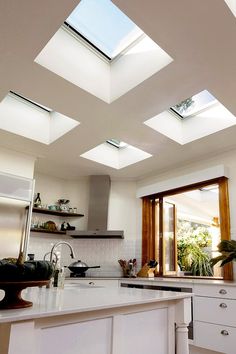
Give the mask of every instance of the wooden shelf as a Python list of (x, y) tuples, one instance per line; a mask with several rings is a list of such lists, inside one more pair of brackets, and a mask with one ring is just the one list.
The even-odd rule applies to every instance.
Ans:
[(34, 213), (48, 214), (51, 215), (67, 217), (84, 217), (84, 215), (82, 214), (76, 213), (72, 213), (56, 210), (52, 210), (40, 208), (34, 207), (33, 210)]
[(31, 230), (29, 231), (34, 232), (46, 233), (53, 234), (66, 234), (66, 231), (62, 231), (56, 230), (58, 231), (53, 231), (45, 229), (39, 229), (41, 228), (35, 229), (37, 228), (31, 228)]

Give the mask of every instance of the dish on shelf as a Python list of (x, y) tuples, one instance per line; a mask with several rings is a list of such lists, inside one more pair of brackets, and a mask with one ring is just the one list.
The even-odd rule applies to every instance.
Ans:
[(48, 214), (57, 216), (72, 217), (83, 217), (84, 215), (82, 214), (62, 211), (60, 210), (51, 210), (43, 208), (40, 208), (34, 207), (32, 211), (35, 213), (37, 213)]

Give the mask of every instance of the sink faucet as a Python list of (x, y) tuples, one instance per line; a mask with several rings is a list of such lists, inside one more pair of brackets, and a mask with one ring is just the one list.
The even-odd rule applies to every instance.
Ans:
[(63, 241), (58, 241), (60, 242), (55, 243), (52, 248), (50, 252), (50, 262), (52, 262), (54, 251), (58, 246), (63, 244), (68, 246), (69, 247), (71, 252), (70, 254), (71, 258), (75, 258), (74, 250), (73, 249), (71, 245), (67, 242)]
[[(56, 265), (58, 261), (58, 256), (54, 251), (53, 254), (52, 258), (55, 257), (55, 261), (54, 259), (52, 259), (52, 263), (56, 263), (54, 264)], [(43, 258), (43, 260), (46, 260), (47, 256), (51, 254), (51, 251), (50, 251), (46, 253), (45, 254)]]

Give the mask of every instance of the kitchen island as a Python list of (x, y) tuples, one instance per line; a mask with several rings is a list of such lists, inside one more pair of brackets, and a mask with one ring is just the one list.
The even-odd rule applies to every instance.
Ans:
[(149, 351), (155, 354), (174, 354), (176, 349), (176, 354), (189, 354), (188, 346), (187, 329), (190, 318), (191, 294), (137, 289), (92, 287), (68, 285), (63, 289), (29, 288), (23, 294), (24, 299), (33, 301), (33, 308), (0, 311), (0, 354), (43, 354), (47, 353), (54, 354), (143, 354)]

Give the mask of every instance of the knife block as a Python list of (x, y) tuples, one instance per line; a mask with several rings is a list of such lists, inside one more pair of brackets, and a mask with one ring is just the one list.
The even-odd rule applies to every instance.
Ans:
[(154, 272), (156, 269), (156, 267), (152, 268), (149, 267), (147, 263), (141, 268), (142, 269), (138, 272), (137, 276), (140, 277), (153, 278), (154, 276)]

